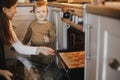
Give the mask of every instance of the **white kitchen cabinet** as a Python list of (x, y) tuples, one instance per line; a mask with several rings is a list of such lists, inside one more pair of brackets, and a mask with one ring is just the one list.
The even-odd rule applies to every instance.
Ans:
[[(12, 21), (14, 27), (13, 27), (19, 40), (21, 40), (22, 41), (26, 32), (27, 29), (31, 21), (35, 18), (32, 12), (33, 8), (34, 7), (30, 6), (28, 7), (17, 7), (17, 12), (14, 17)], [(15, 51), (12, 51), (10, 46), (6, 46), (5, 44), (5, 51), (6, 59), (13, 58), (15, 58), (16, 54), (17, 55), (19, 54)]]
[(101, 25), (100, 37), (101, 41), (100, 39), (100, 49), (99, 53), (101, 54), (101, 53), (103, 54), (99, 56), (99, 72), (101, 76), (98, 76), (98, 80), (120, 80), (120, 71), (118, 71), (114, 69), (111, 68), (109, 64), (110, 62), (110, 60), (116, 59), (119, 63), (120, 61), (120, 53), (119, 55), (120, 51), (120, 47), (119, 49), (120, 43), (120, 20), (106, 17), (101, 16), (101, 18), (100, 22), (101, 20), (100, 24), (101, 22), (100, 27)]
[(89, 13), (87, 13), (86, 27), (86, 43), (85, 47), (86, 46), (85, 50), (86, 54), (85, 61), (85, 80), (119, 80), (120, 78), (120, 72), (114, 69), (109, 65), (110, 61), (110, 60), (115, 59), (119, 61), (120, 63), (120, 51), (119, 47), (120, 43), (119, 40), (120, 42), (120, 20), (103, 16), (93, 14)]
[(61, 8), (55, 7), (53, 7), (49, 6), (48, 9), (49, 13), (48, 14), (48, 20), (49, 20), (55, 25), (56, 29), (56, 50), (62, 50), (64, 48), (63, 39), (63, 35), (64, 37), (63, 32), (63, 22), (61, 20), (62, 16), (63, 18), (63, 13)]
[(96, 80), (97, 73), (96, 75), (96, 73), (97, 69), (96, 71), (97, 67), (97, 46), (99, 45), (98, 41), (98, 37), (99, 33), (98, 35), (99, 27), (98, 28), (99, 20), (99, 16), (90, 14), (85, 15), (87, 16), (87, 21), (85, 38), (86, 42), (85, 40), (86, 48), (85, 47), (86, 51), (86, 54), (87, 52), (86, 56), (85, 60), (86, 58), (85, 71), (85, 76), (86, 80)]

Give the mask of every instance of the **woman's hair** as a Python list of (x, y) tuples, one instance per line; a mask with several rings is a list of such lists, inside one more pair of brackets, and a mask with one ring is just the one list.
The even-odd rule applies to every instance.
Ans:
[(33, 7), (33, 12), (35, 12), (35, 9), (38, 7), (44, 6), (45, 5), (48, 12), (47, 3), (45, 1), (41, 0), (42, 1), (37, 1)]
[(9, 45), (11, 44), (10, 41), (13, 40), (12, 34), (11, 33), (9, 29), (10, 23), (9, 25), (9, 20), (5, 13), (3, 11), (3, 7), (10, 8), (17, 3), (18, 0), (0, 0), (0, 38), (3, 43)]

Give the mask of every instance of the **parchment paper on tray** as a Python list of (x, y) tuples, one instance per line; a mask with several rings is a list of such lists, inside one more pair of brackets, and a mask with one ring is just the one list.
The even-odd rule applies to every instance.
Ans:
[(83, 68), (84, 66), (84, 51), (80, 51), (78, 52), (60, 52), (59, 54), (62, 59), (69, 69), (70, 68)]

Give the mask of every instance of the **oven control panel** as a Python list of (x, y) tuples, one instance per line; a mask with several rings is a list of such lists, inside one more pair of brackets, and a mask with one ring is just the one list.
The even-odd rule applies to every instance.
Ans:
[(74, 23), (76, 24), (80, 24), (83, 23), (83, 10), (81, 9), (68, 8), (64, 11), (63, 18), (67, 18), (68, 19)]
[(64, 14), (63, 12), (63, 17), (62, 21), (67, 23), (71, 26), (77, 28), (78, 30), (83, 31), (83, 21), (84, 23), (83, 16), (83, 9), (72, 8), (66, 7), (68, 8), (64, 8), (63, 10)]

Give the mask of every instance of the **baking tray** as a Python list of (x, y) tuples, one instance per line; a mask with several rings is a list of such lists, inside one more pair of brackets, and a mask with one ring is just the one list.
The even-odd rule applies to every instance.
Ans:
[(85, 52), (83, 51), (78, 51), (72, 52), (74, 51), (70, 52), (58, 52), (58, 54), (61, 60), (67, 68), (71, 69), (72, 68), (84, 68), (84, 60)]

